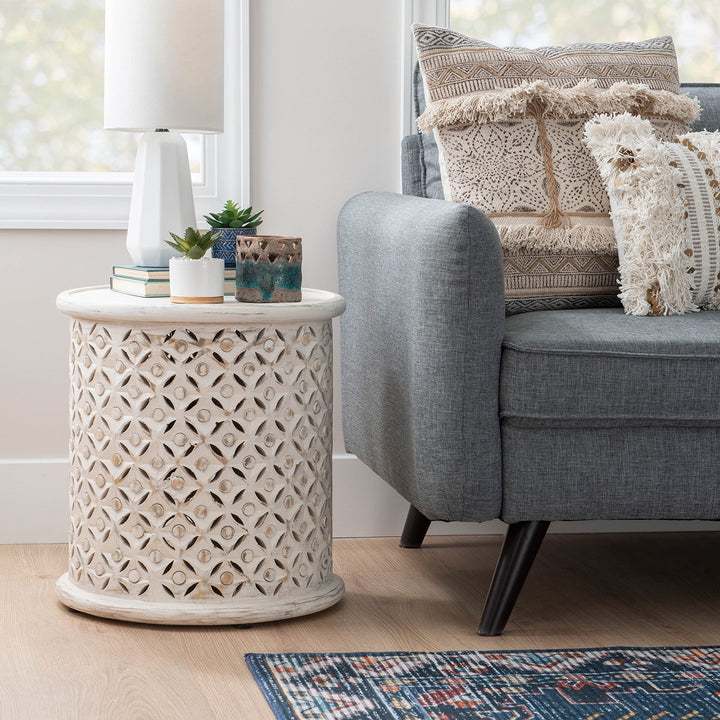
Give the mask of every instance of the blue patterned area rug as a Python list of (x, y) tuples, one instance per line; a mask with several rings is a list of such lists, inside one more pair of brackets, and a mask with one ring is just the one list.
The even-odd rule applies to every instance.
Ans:
[(720, 647), (677, 647), (673, 648), (608, 648), (569, 650), (484, 652), (308, 654), (247, 654), (245, 658), (278, 720), (545, 720), (720, 720)]

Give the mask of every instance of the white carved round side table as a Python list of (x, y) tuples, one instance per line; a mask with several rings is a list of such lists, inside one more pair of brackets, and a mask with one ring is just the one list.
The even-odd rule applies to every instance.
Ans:
[(281, 619), (319, 611), (337, 603), (344, 591), (343, 581), (332, 572), (331, 476), (332, 444), (332, 318), (344, 312), (345, 300), (330, 292), (304, 289), (301, 303), (245, 304), (228, 298), (223, 305), (172, 305), (167, 298), (136, 298), (101, 288), (84, 288), (59, 294), (57, 308), (73, 318), (71, 337), (71, 404), (69, 570), (57, 582), (58, 597), (69, 607), (95, 615), (138, 622), (173, 624), (238, 624)]

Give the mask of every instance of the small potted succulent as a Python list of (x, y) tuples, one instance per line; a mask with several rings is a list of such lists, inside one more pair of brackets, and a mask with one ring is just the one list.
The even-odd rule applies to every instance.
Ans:
[(207, 251), (211, 249), (219, 238), (219, 234), (211, 231), (202, 234), (196, 229), (188, 227), (183, 238), (171, 232), (172, 240), (164, 241), (173, 249), (181, 253), (181, 257), (172, 257), (169, 261), (170, 299), (174, 303), (224, 303), (224, 273), (225, 265), (223, 259), (206, 256)]
[(228, 200), (220, 213), (211, 213), (203, 217), (212, 228), (220, 233), (219, 239), (213, 247), (212, 253), (214, 257), (223, 258), (227, 267), (234, 267), (236, 263), (236, 242), (239, 236), (256, 235), (258, 226), (262, 223), (262, 210), (254, 214), (252, 207), (242, 209), (235, 203)]

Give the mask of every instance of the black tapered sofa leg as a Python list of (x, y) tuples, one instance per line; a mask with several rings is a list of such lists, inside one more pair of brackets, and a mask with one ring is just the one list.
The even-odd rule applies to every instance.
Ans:
[(399, 545), (405, 548), (420, 548), (427, 532), (431, 521), (421, 513), (412, 505), (410, 505), (401, 537)]
[(508, 528), (486, 600), (477, 634), (484, 636), (499, 636), (503, 631), (548, 528), (550, 523), (546, 521), (526, 521), (509, 524)]

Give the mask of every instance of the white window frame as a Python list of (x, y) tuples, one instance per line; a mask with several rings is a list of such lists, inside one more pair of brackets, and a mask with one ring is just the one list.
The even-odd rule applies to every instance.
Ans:
[[(127, 229), (133, 173), (30, 173), (0, 173), (0, 228), (19, 229)], [(199, 183), (193, 184), (197, 218), (217, 209), (225, 200), (232, 199), (244, 205), (249, 203), (249, 0), (225, 0), (225, 88), (224, 133), (216, 135), (205, 135), (204, 166)]]
[(413, 78), (413, 71), (417, 58), (415, 47), (410, 26), (415, 23), (447, 27), (449, 26), (450, 4), (449, 0), (404, 0), (403, 11), (403, 81), (402, 104), (402, 136), (413, 134), (418, 132), (413, 119), (413, 100), (412, 96)]

